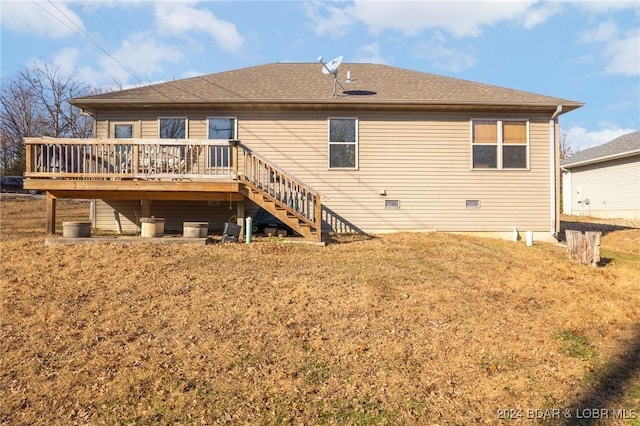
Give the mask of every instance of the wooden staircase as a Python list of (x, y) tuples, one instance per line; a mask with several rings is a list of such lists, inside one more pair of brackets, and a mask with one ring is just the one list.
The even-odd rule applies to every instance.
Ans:
[(280, 168), (246, 146), (239, 143), (238, 147), (244, 160), (244, 168), (239, 175), (239, 179), (242, 184), (240, 190), (244, 196), (264, 209), (305, 239), (318, 242), (322, 241), (321, 229), (322, 225), (320, 194)]

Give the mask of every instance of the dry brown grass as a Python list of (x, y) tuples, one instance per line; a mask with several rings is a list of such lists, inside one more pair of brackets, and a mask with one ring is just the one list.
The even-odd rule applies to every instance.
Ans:
[[(501, 424), (497, 410), (510, 408), (523, 415), (526, 424), (564, 422), (564, 418), (541, 421), (526, 420), (528, 409), (577, 408), (637, 409), (640, 401), (640, 291), (637, 279), (640, 268), (640, 228), (609, 232), (602, 239), (602, 254), (608, 263), (597, 269), (571, 264), (563, 246), (548, 244), (533, 245), (444, 234), (396, 234), (317, 247), (264, 241), (249, 245), (114, 245), (44, 246), (44, 200), (2, 198), (2, 359), (0, 379), (1, 423), (5, 424)], [(84, 203), (58, 202), (60, 218), (87, 219), (88, 213)], [(606, 423), (638, 424), (631, 419)]]

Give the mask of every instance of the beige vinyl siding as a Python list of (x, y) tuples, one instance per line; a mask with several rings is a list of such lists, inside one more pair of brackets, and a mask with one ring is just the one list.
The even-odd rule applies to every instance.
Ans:
[[(152, 216), (159, 218), (165, 218), (165, 231), (182, 233), (184, 221), (199, 222), (208, 222), (210, 232), (220, 233), (224, 227), (224, 223), (230, 221), (235, 222), (235, 217), (237, 210), (237, 203), (226, 201), (213, 202), (199, 201), (150, 201), (150, 211)], [(142, 216), (141, 201), (105, 200), (96, 200), (96, 215), (95, 220), (97, 229), (117, 230), (114, 214), (114, 210), (119, 212), (121, 225), (124, 232), (139, 232), (139, 220)]]
[[(110, 120), (132, 118), (141, 119), (141, 137), (157, 137), (157, 116), (189, 116), (189, 137), (206, 138), (206, 116), (237, 116), (238, 139), (320, 192), (325, 210), (323, 216), (339, 231), (377, 232), (426, 230), (461, 231), (510, 231), (514, 225), (522, 230), (549, 231), (549, 116), (509, 114), (443, 114), (408, 112), (315, 111), (311, 112), (206, 110), (190, 112), (174, 111), (131, 116), (126, 113), (99, 116)], [(476, 118), (515, 119), (530, 120), (529, 170), (471, 170), (471, 120)], [(354, 117), (358, 119), (359, 147), (358, 170), (328, 170), (328, 117)], [(400, 201), (400, 209), (385, 209), (385, 199)], [(480, 200), (480, 208), (466, 209), (466, 200)], [(379, 195), (385, 189), (387, 196)]]
[(122, 122), (139, 121), (140, 138), (158, 138), (158, 117), (179, 116), (185, 116), (185, 113), (176, 111), (168, 112), (161, 111), (155, 112), (141, 113), (137, 111), (118, 111), (116, 112), (99, 112), (95, 114), (95, 118), (98, 123), (98, 129), (96, 137), (101, 138), (106, 138), (110, 137), (109, 133), (110, 123), (115, 122)]
[[(339, 115), (333, 112), (305, 114), (283, 117), (279, 115), (238, 116), (239, 139), (296, 175), (321, 192), (324, 205), (339, 216), (347, 230), (351, 227), (366, 232), (383, 232), (395, 230), (508, 231), (513, 226), (531, 230), (548, 230), (549, 218), (548, 117), (541, 118), (503, 115), (499, 118), (530, 118), (530, 170), (471, 170), (470, 117), (400, 113), (360, 113), (346, 111)], [(327, 170), (327, 116), (357, 117), (359, 122), (359, 169), (355, 171)], [(400, 209), (384, 209), (384, 199), (400, 199)], [(478, 209), (466, 209), (466, 199), (479, 199), (482, 206)], [(382, 190), (386, 191), (387, 197), (379, 195)]]
[(95, 200), (95, 227), (99, 229), (117, 231), (116, 221), (114, 211), (118, 212), (122, 231), (127, 233), (139, 231), (139, 220), (142, 214), (140, 201), (126, 200)]
[(96, 137), (99, 138), (108, 138), (109, 136), (109, 121), (107, 120), (96, 120)]
[(179, 202), (169, 201), (152, 201), (151, 210), (153, 216), (166, 218), (165, 230), (182, 232), (183, 228), (183, 222), (187, 221), (198, 222), (208, 222), (210, 231), (219, 233), (223, 230), (225, 222), (236, 222), (237, 202), (221, 201), (212, 202), (190, 201), (183, 201)]
[(188, 133), (188, 138), (197, 139), (207, 139), (207, 116), (212, 115), (217, 115), (210, 112), (204, 112), (188, 113), (182, 110), (170, 110), (168, 111), (154, 111), (142, 114), (136, 111), (124, 111), (101, 113), (96, 113), (96, 119), (98, 123), (98, 130), (97, 137), (101, 138), (105, 138), (109, 137), (107, 131), (110, 122), (123, 121), (139, 121), (140, 125), (140, 138), (158, 138), (158, 117), (188, 117), (187, 129)]
[[(571, 198), (570, 203), (570, 214), (577, 215), (583, 214), (598, 217), (640, 218), (640, 156), (635, 156), (599, 163), (570, 168), (570, 180), (564, 180), (570, 183)], [(589, 199), (589, 204), (581, 205), (578, 201), (582, 199)]]

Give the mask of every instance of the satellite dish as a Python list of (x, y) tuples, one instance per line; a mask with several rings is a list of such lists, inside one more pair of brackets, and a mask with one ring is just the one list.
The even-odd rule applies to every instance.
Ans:
[[(343, 56), (339, 56), (326, 63), (325, 65), (323, 62), (323, 70), (322, 70), (324, 74), (331, 74), (333, 75), (337, 74), (337, 71), (342, 62), (343, 58)], [(322, 58), (320, 55), (319, 60), (322, 64)]]
[(324, 59), (319, 55), (318, 60), (323, 66), (322, 72), (325, 74), (329, 74), (332, 75), (334, 82), (334, 90), (333, 94), (334, 98), (337, 97), (337, 86), (339, 85), (344, 91), (344, 87), (338, 82), (338, 69), (342, 62), (344, 56), (339, 56), (333, 59), (325, 64), (322, 59)]

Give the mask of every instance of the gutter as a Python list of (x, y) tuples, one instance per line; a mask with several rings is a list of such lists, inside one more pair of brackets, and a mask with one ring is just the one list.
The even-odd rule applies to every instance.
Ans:
[(563, 108), (562, 105), (558, 105), (555, 111), (550, 118), (549, 123), (549, 132), (550, 176), (549, 188), (550, 216), (550, 233), (554, 238), (558, 235), (558, 231), (556, 226), (558, 217), (556, 197), (556, 134), (555, 129), (557, 121), (557, 116), (561, 113)]
[[(341, 96), (337, 98), (332, 97), (325, 99), (215, 99), (211, 100), (199, 99), (116, 99), (112, 98), (108, 99), (74, 98), (68, 102), (82, 109), (89, 110), (102, 108), (107, 109), (120, 109), (124, 107), (133, 107), (137, 109), (156, 109), (181, 107), (194, 108), (201, 108), (205, 106), (220, 106), (247, 109), (274, 107), (296, 109), (314, 109), (331, 107), (350, 108), (354, 107), (376, 109), (384, 108), (395, 109), (435, 109), (458, 110), (479, 110), (488, 108), (497, 110), (512, 109), (516, 111), (537, 112), (544, 113), (554, 106), (548, 103), (522, 102), (494, 102), (482, 100), (472, 101), (461, 101), (434, 99), (430, 100), (418, 99), (406, 99), (402, 100), (386, 99), (377, 99), (367, 96)], [(568, 112), (584, 104), (568, 101), (565, 105), (564, 112)]]

